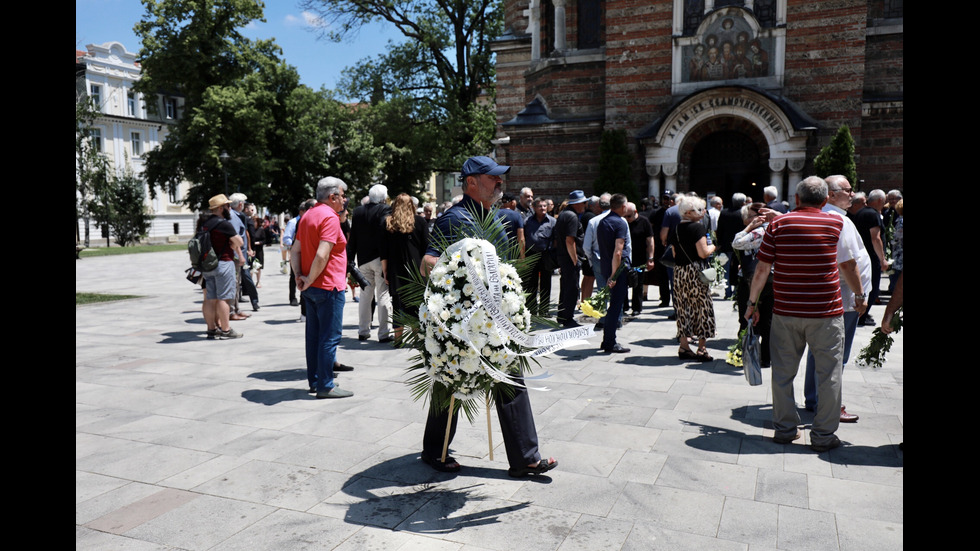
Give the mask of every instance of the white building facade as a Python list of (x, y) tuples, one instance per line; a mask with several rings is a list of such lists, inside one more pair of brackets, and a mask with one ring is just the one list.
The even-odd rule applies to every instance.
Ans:
[[(140, 176), (144, 169), (143, 155), (161, 144), (168, 134), (168, 127), (183, 116), (183, 97), (160, 95), (154, 98), (147, 98), (132, 89), (141, 76), (141, 70), (136, 60), (137, 54), (129, 51), (119, 42), (108, 42), (100, 45), (88, 44), (85, 51), (76, 50), (76, 94), (88, 94), (102, 114), (94, 122), (91, 136), (118, 175), (128, 168)], [(189, 239), (195, 231), (196, 214), (181, 203), (191, 184), (184, 181), (173, 194), (158, 190), (155, 198), (151, 199), (147, 188), (147, 205), (154, 216), (146, 242), (177, 242)], [(104, 244), (104, 233), (93, 222), (90, 227), (91, 245)], [(156, 103), (157, 111), (152, 113), (147, 107), (147, 101)], [(80, 219), (78, 236), (84, 236), (84, 221)]]

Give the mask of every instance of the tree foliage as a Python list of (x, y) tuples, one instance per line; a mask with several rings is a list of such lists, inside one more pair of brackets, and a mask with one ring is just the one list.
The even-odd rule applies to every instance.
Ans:
[(153, 217), (148, 208), (146, 201), (145, 182), (128, 167), (122, 174), (114, 177), (110, 191), (109, 198), (112, 204), (111, 215), (108, 220), (108, 225), (116, 243), (121, 246), (125, 246), (138, 243), (147, 236)]
[(818, 176), (823, 177), (838, 174), (845, 176), (856, 190), (858, 183), (856, 169), (856, 164), (854, 160), (855, 143), (847, 125), (843, 124), (838, 130), (831, 142), (823, 148), (814, 160), (814, 169)]
[(368, 188), (378, 169), (373, 143), (352, 129), (350, 108), (334, 100), (328, 92), (317, 92), (300, 84), (297, 70), (279, 58), (281, 51), (272, 40), (251, 41), (238, 30), (253, 21), (263, 20), (262, 3), (252, 0), (143, 0), (147, 12), (134, 29), (142, 38), (140, 61), (144, 72), (138, 87), (143, 94), (174, 93), (184, 96), (184, 112), (160, 147), (146, 154), (146, 176), (151, 189), (173, 190), (184, 180), (194, 183), (185, 202), (201, 209), (214, 194), (241, 191), (252, 201), (278, 212), (294, 212), (301, 201), (312, 196), (316, 182), (326, 175), (337, 175), (356, 188)]
[(100, 112), (85, 90), (76, 92), (76, 228), (79, 217), (84, 220), (84, 235), (83, 242), (87, 248), (90, 244), (90, 221), (92, 217), (93, 203), (106, 192), (110, 185), (111, 172), (108, 161), (101, 152), (92, 134), (92, 124)]
[(389, 43), (387, 52), (372, 59), (365, 59), (345, 71), (342, 88), (345, 94), (376, 106), (385, 101), (392, 104), (381, 108), (383, 112), (396, 111), (409, 119), (402, 125), (390, 119), (376, 118), (374, 124), (386, 122), (398, 127), (391, 133), (376, 133), (375, 145), (383, 147), (387, 153), (383, 171), (391, 189), (410, 184), (421, 173), (457, 170), (466, 157), (488, 151), (496, 122), (491, 109), (495, 76), (489, 43), (503, 31), (502, 9), (499, 0), (479, 0), (468, 2), (456, 0), (304, 0), (300, 5), (321, 17), (324, 24), (322, 34), (331, 40), (340, 41), (351, 36), (368, 23), (383, 22), (393, 25), (406, 39), (400, 44)]
[(625, 130), (619, 129), (604, 131), (601, 139), (599, 155), (599, 175), (594, 188), (595, 194), (608, 193), (612, 194), (621, 193), (627, 196), (630, 201), (636, 201), (641, 197), (633, 178), (632, 159), (627, 142), (627, 134)]

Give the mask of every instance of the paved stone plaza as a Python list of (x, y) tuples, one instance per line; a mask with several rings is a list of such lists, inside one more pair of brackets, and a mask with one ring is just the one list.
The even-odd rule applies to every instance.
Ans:
[[(769, 371), (762, 386), (748, 386), (741, 370), (723, 362), (739, 327), (731, 301), (715, 301), (719, 337), (708, 342), (714, 363), (681, 362), (676, 356), (675, 325), (657, 304), (655, 287), (642, 315), (623, 325), (619, 341), (633, 351), (627, 355), (599, 354), (599, 335), (590, 346), (564, 350), (543, 360), (534, 373), (550, 372), (549, 391), (531, 393), (543, 455), (558, 458), (559, 468), (537, 479), (510, 479), (495, 410), (492, 414), (494, 460), (489, 459), (485, 411), (470, 425), (463, 416), (451, 452), (464, 466), (460, 474), (438, 474), (418, 459), (425, 417), (424, 404), (413, 401), (405, 381), (411, 352), (378, 343), (376, 327), (369, 341), (356, 340), (357, 304), (347, 302), (339, 360), (357, 368), (338, 377), (339, 384), (356, 395), (342, 400), (317, 400), (306, 392), (303, 328), (297, 307), (288, 306), (287, 276), (278, 273), (278, 249), (269, 247), (259, 310), (247, 321), (231, 322), (244, 339), (206, 341), (200, 290), (183, 279), (188, 256), (182, 251), (76, 259), (76, 291), (143, 295), (137, 299), (76, 307), (76, 550), (361, 550), (438, 551), (766, 550), (891, 550), (903, 548), (903, 369), (904, 331), (897, 335), (887, 363), (880, 371), (851, 364), (843, 371), (843, 402), (861, 421), (839, 427), (842, 448), (819, 454), (809, 450), (809, 433), (791, 446), (772, 443)], [(859, 327), (852, 356), (869, 341), (872, 329)], [(802, 375), (796, 384), (797, 402), (802, 403)], [(800, 407), (804, 424), (813, 417)], [(884, 307), (871, 311), (879, 320)]]

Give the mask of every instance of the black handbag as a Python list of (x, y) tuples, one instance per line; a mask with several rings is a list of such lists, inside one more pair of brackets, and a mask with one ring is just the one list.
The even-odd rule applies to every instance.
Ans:
[(667, 268), (674, 268), (676, 263), (674, 257), (673, 245), (668, 245), (665, 251), (661, 257), (658, 263), (663, 266)]

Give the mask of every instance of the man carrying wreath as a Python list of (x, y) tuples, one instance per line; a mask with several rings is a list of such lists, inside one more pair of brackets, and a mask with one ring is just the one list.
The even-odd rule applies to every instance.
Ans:
[[(464, 228), (477, 226), (479, 218), (486, 218), (494, 205), (502, 196), (502, 175), (510, 171), (510, 166), (500, 165), (487, 156), (474, 156), (465, 161), (461, 171), (463, 199), (437, 219), (430, 244), (422, 261), (421, 269), (424, 276), (437, 264), (441, 253), (432, 244), (442, 242), (454, 242), (465, 237)], [(543, 462), (538, 449), (538, 440), (527, 389), (523, 387), (511, 386), (505, 389), (499, 383), (494, 389), (494, 398), (509, 464), (508, 475), (515, 477), (546, 473), (559, 463), (553, 457)], [(451, 443), (457, 427), (458, 410), (450, 412), (448, 408), (440, 406), (444, 401), (437, 399), (440, 393), (444, 395), (450, 390), (439, 382), (433, 382), (433, 393), (423, 438), (422, 460), (440, 472), (458, 472), (462, 466), (454, 459), (448, 456), (441, 462), (446, 428), (452, 418), (448, 439)], [(502, 225), (498, 234), (502, 240), (507, 238)], [(506, 243), (498, 242), (493, 245), (500, 250)], [(493, 224), (501, 224), (498, 217)], [(523, 378), (517, 377), (518, 382), (523, 383)]]

